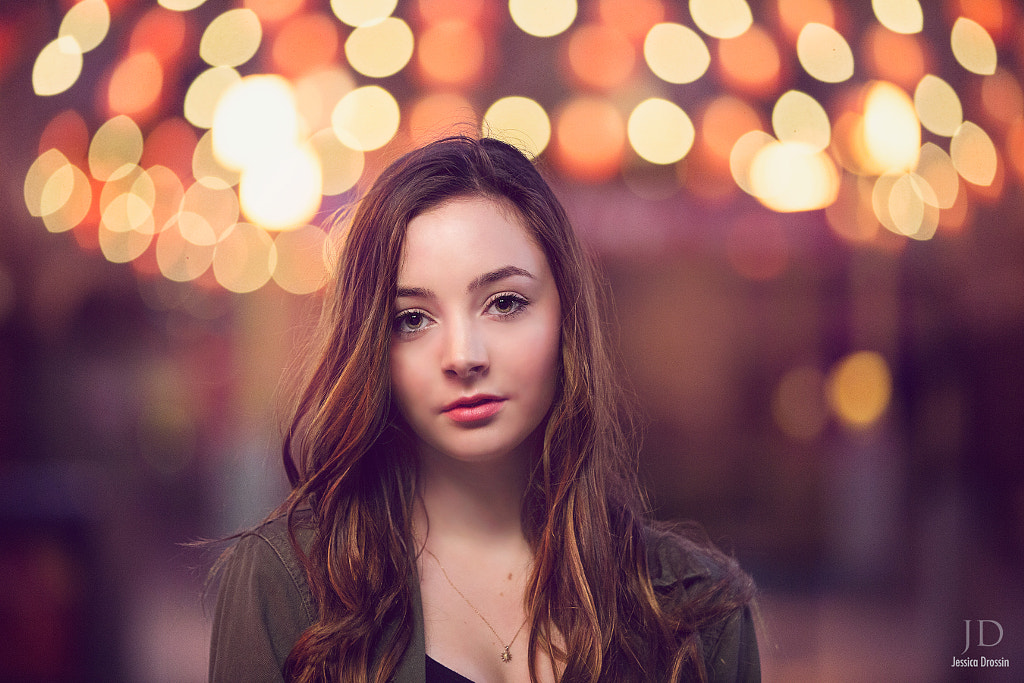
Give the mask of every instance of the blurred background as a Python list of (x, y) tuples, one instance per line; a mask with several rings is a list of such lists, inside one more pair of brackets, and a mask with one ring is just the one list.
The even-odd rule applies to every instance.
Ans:
[[(203, 600), (203, 580), (214, 556), (181, 544), (224, 536), (259, 521), (286, 492), (279, 458), (281, 383), (311, 322), (339, 231), (327, 230), (331, 213), (351, 203), (384, 165), (411, 146), (445, 134), (484, 130), (518, 143), (539, 161), (607, 275), (612, 325), (625, 378), (645, 413), (641, 470), (658, 517), (696, 519), (753, 574), (761, 589), (765, 681), (1019, 681), (1024, 671), (1024, 189), (1024, 12), (1012, 0), (510, 0), (32, 0), (0, 3), (0, 656), (0, 681), (205, 681), (211, 602)], [(953, 668), (953, 659), (984, 656), (1010, 666)]]

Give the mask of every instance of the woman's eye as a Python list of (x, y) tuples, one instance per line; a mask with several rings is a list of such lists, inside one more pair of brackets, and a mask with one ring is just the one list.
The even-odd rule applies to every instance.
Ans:
[(504, 294), (493, 298), (488, 309), (501, 316), (509, 316), (517, 313), (527, 305), (527, 301), (520, 296), (509, 294)]
[(399, 315), (395, 321), (395, 328), (397, 332), (407, 334), (416, 332), (424, 328), (427, 324), (427, 319), (425, 315), (419, 312), (413, 311), (409, 311)]

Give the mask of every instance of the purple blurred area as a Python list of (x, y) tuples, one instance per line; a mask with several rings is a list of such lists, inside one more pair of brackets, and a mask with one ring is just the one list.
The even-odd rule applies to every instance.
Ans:
[[(592, 187), (553, 178), (567, 209), (605, 268), (622, 371), (646, 418), (641, 468), (657, 516), (695, 518), (753, 574), (761, 589), (761, 651), (765, 681), (1012, 681), (1024, 675), (1024, 190), (1008, 181), (999, 202), (978, 203), (970, 229), (890, 250), (851, 246), (830, 231), (822, 212), (776, 215), (747, 198), (722, 209), (685, 195), (640, 198), (622, 180)], [(294, 297), (271, 284), (247, 296), (149, 277), (80, 247), (70, 234), (51, 234), (26, 210), (22, 187), (44, 124), (61, 106), (31, 92), (32, 59), (55, 34), (60, 15), (53, 3), (0, 3), (0, 40), (10, 41), (0, 73), (0, 681), (124, 681), (182, 683), (205, 680), (212, 603), (203, 586), (216, 550), (188, 547), (189, 542), (222, 537), (256, 523), (274, 507), (287, 490), (279, 459), (281, 383), (316, 309), (314, 296)], [(787, 370), (804, 365), (823, 368), (864, 347), (883, 352), (892, 364), (893, 396), (885, 415), (868, 429), (850, 430), (832, 419), (813, 439), (794, 439), (781, 431), (772, 414), (773, 393)], [(785, 265), (771, 278), (749, 278), (737, 272), (731, 236), (736, 225), (781, 236), (785, 246)], [(955, 656), (1007, 658), (1010, 668), (954, 669)]]

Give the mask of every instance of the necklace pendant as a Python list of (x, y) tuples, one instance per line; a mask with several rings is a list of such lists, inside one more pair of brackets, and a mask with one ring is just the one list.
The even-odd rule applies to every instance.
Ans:
[(508, 663), (511, 661), (510, 646), (505, 646), (505, 647), (501, 655), (501, 659), (504, 663)]

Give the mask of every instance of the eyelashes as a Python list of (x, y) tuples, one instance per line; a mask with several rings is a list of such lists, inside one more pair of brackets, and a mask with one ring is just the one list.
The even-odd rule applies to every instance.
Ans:
[[(530, 304), (529, 300), (515, 292), (503, 292), (492, 295), (485, 304), (484, 313), (498, 320), (510, 320), (523, 313)], [(393, 328), (394, 333), (406, 337), (412, 336), (430, 327), (435, 322), (425, 310), (413, 308), (404, 310), (398, 313), (394, 319)]]
[(414, 334), (426, 328), (429, 318), (425, 312), (415, 309), (410, 309), (401, 312), (394, 320), (393, 331), (398, 334), (407, 336)]
[(493, 295), (487, 302), (486, 309), (489, 312), (493, 310), (494, 314), (504, 317), (512, 317), (518, 315), (529, 305), (529, 301), (520, 295), (512, 292), (505, 292)]

